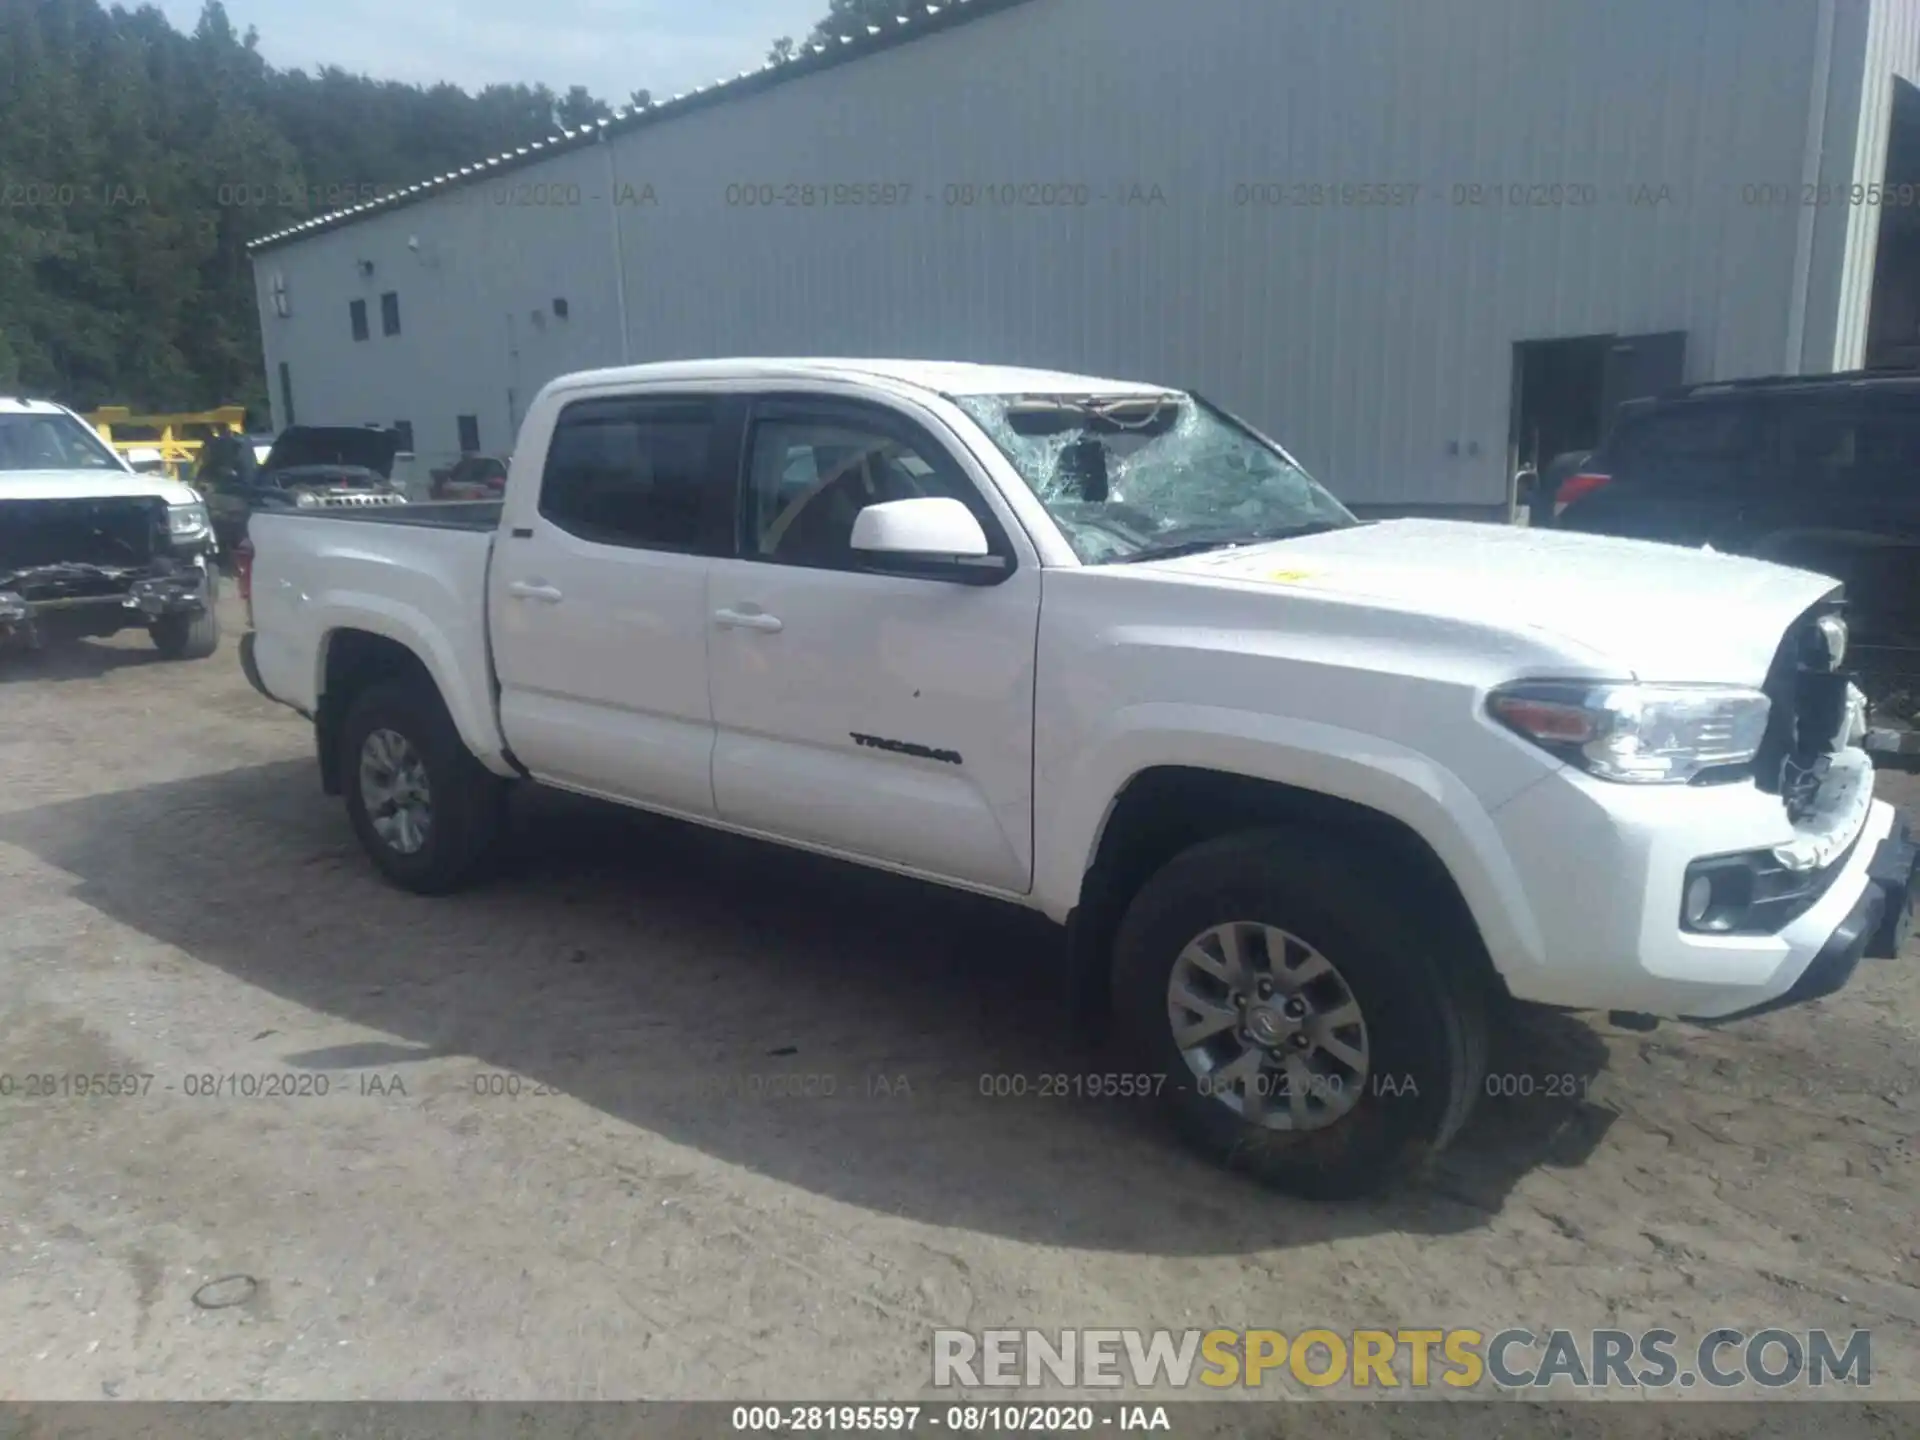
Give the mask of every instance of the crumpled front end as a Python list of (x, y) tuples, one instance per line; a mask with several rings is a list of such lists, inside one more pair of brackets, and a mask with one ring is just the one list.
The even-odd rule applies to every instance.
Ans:
[(168, 526), (168, 506), (163, 496), (0, 500), (0, 641), (37, 646), (50, 637), (107, 635), (129, 626), (147, 625), (167, 615), (196, 612), (205, 607), (208, 590), (205, 562), (196, 550), (176, 550)]

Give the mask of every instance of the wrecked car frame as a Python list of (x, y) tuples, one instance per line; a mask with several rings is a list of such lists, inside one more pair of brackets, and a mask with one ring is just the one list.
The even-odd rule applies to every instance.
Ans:
[(151, 626), (168, 616), (197, 615), (208, 603), (207, 573), (197, 551), (175, 554), (167, 531), (166, 500), (162, 497), (0, 500), (0, 638), (37, 648), (51, 639), (112, 634), (131, 626)]
[(0, 400), (0, 648), (42, 648), (46, 643), (145, 628), (166, 658), (199, 658), (218, 646), (214, 544), (206, 509), (192, 489), (164, 477), (132, 473), (70, 412), (46, 402)]

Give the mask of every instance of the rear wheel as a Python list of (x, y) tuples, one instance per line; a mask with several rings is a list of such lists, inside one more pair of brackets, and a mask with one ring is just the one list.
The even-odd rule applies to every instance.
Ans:
[(350, 819), (360, 840), (378, 868), (393, 883), (422, 895), (447, 893), (477, 877), (494, 850), (504, 822), (505, 783), (482, 767), (465, 747), (438, 693), (424, 680), (401, 679), (372, 685), (353, 700), (340, 730), (339, 768)]
[(1262, 831), (1207, 841), (1177, 856), (1143, 886), (1120, 923), (1112, 978), (1115, 1016), (1134, 1062), (1167, 1077), (1160, 1091), (1179, 1135), (1207, 1156), (1290, 1193), (1318, 1199), (1351, 1199), (1415, 1173), (1463, 1124), (1484, 1076), (1486, 1044), (1483, 1000), (1463, 956), (1437, 918), (1396, 910), (1360, 856), (1294, 832)]
[(196, 612), (165, 615), (154, 620), (149, 628), (149, 634), (162, 657), (168, 660), (191, 660), (211, 657), (218, 648), (220, 632), (217, 610), (218, 588), (217, 573), (210, 564), (205, 575), (204, 607)]

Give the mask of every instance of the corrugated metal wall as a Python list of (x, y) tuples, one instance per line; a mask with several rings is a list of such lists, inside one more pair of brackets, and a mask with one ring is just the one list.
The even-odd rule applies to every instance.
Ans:
[[(621, 359), (605, 148), (574, 152), (256, 257), (255, 267), (276, 425), (286, 424), (275, 367), (289, 364), (297, 418), (303, 423), (411, 423), (421, 457), (439, 461), (457, 453), (457, 416), (477, 416), (483, 448), (502, 454), (511, 443), (513, 426), (540, 385), (559, 372)], [(399, 294), (401, 333), (383, 336), (379, 296), (388, 290)], [(366, 300), (370, 337), (352, 340), (348, 302)], [(275, 315), (271, 291), (275, 273), (285, 276), (291, 316)], [(566, 300), (567, 318), (553, 314), (553, 300)]]
[[(1833, 0), (1837, 79), (1820, 85), (1819, 0), (1048, 0), (704, 112), (614, 137), (612, 190), (598, 149), (554, 158), (477, 192), (559, 181), (581, 185), (580, 206), (434, 200), (261, 255), (262, 295), (275, 268), (288, 274), (296, 316), (266, 320), (269, 363), (290, 360), (302, 420), (411, 418), (423, 437), (482, 405), (490, 445), (513, 384), (523, 403), (547, 373), (621, 359), (608, 257), (614, 214), (622, 228), (631, 359), (735, 353), (886, 354), (1014, 361), (1192, 384), (1282, 437), (1341, 494), (1359, 503), (1491, 505), (1504, 497), (1514, 341), (1559, 336), (1687, 330), (1689, 379), (1771, 372), (1786, 366), (1790, 339), (1833, 353), (1847, 216), (1788, 203), (1802, 175), (1812, 105), (1824, 93), (1825, 130), (1849, 135), (1815, 153), (1823, 172), (1851, 178), (1862, 60), (1870, 0)], [(345, 297), (362, 287), (351, 259), (376, 255), (375, 292), (398, 274), (408, 333), (359, 345), (348, 342)], [(910, 183), (911, 199), (891, 206), (742, 205), (738, 188)], [(1304, 186), (1418, 185), (1412, 204), (1248, 204), (1242, 186)], [(1009, 182), (1087, 187), (1086, 206), (967, 203), (958, 188)], [(508, 363), (504, 319), (546, 304), (549, 292), (569, 295), (573, 319), (547, 326)], [(432, 271), (403, 248), (410, 233), (443, 258)], [(1529, 185), (1592, 186), (1558, 204)], [(1808, 311), (1795, 330), (1795, 275), (1803, 271)]]

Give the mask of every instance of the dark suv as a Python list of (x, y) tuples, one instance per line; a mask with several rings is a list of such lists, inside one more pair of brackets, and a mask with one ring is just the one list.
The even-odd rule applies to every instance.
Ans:
[(1845, 583), (1852, 640), (1847, 662), (1884, 717), (1911, 720), (1920, 709), (1920, 374), (1869, 372), (1701, 384), (1622, 406), (1602, 445), (1555, 487), (1552, 524), (1559, 528), (1657, 540), (1760, 557), (1832, 575)]

